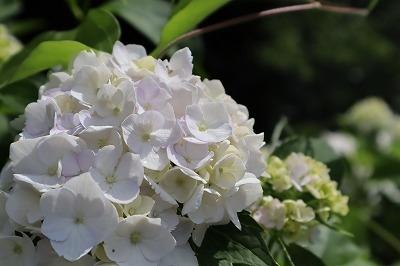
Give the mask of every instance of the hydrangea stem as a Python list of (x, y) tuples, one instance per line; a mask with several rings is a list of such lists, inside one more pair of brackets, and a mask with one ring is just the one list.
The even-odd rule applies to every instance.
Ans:
[(317, 1), (313, 1), (309, 3), (288, 6), (265, 10), (258, 12), (230, 19), (211, 25), (201, 28), (193, 30), (178, 37), (160, 49), (157, 49), (151, 54), (155, 57), (162, 57), (167, 51), (170, 47), (182, 41), (187, 40), (200, 35), (215, 31), (251, 21), (265, 17), (279, 14), (296, 12), (308, 10), (312, 10), (316, 9), (333, 13), (347, 14), (365, 16), (369, 14), (369, 10), (362, 8), (357, 8), (323, 4)]
[(376, 222), (372, 220), (370, 220), (367, 224), (368, 227), (377, 235), (381, 238), (388, 244), (399, 254), (400, 254), (400, 240), (379, 224)]
[(277, 240), (286, 258), (289, 263), (290, 266), (295, 266), (295, 265), (286, 247), (286, 245), (282, 239), (281, 237), (277, 237)]

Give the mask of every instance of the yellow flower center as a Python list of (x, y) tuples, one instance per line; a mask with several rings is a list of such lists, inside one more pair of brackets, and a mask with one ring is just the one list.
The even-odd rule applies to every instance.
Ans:
[(51, 165), (53, 166), (49, 166), (47, 170), (48, 175), (53, 176), (57, 175), (58, 165)]
[(182, 178), (177, 178), (175, 181), (176, 185), (179, 187), (183, 186), (185, 182), (186, 181)]
[(105, 139), (99, 139), (97, 142), (97, 144), (98, 148), (102, 148), (107, 145), (107, 140)]
[(149, 142), (151, 138), (150, 134), (148, 133), (146, 133), (142, 135), (142, 140), (145, 142)]
[(130, 207), (128, 211), (129, 215), (134, 215), (136, 211), (137, 210), (133, 207), (131, 207), (131, 209)]
[(76, 217), (74, 221), (76, 225), (77, 224), (83, 224), (84, 221), (83, 218), (79, 217)]
[(207, 126), (203, 123), (199, 123), (198, 126), (198, 130), (202, 132), (206, 131), (207, 130)]
[(114, 108), (113, 108), (112, 112), (114, 116), (116, 116), (120, 114), (121, 110), (120, 108), (116, 107)]
[(138, 232), (132, 232), (130, 236), (130, 242), (134, 245), (138, 244), (141, 240), (141, 234)]
[(112, 184), (116, 182), (116, 177), (113, 175), (109, 175), (111, 176), (108, 176), (105, 178), (107, 183)]
[(14, 249), (13, 247), (13, 252), (16, 254), (21, 254), (23, 251), (22, 247), (18, 244), (15, 244)]

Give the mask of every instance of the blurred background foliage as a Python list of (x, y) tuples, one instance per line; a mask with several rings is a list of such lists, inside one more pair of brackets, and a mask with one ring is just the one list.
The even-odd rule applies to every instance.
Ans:
[[(281, 117), (287, 117), (291, 126), (286, 132), (319, 136), (324, 130), (337, 130), (340, 126), (337, 118), (357, 101), (368, 96), (377, 96), (385, 100), (396, 113), (400, 110), (400, 1), (380, 1), (368, 17), (327, 13), (316, 10), (268, 17), (194, 38), (178, 45), (190, 47), (195, 57), (195, 72), (209, 78), (221, 79), (228, 93), (240, 103), (246, 105), (256, 121), (255, 128), (257, 132), (265, 132), (267, 143), (274, 127)], [(78, 40), (88, 45), (106, 29), (110, 29), (117, 38), (121, 32), (121, 42), (142, 44), (151, 52), (162, 38), (161, 31), (168, 19), (192, 1), (136, 0), (104, 1), (96, 0), (67, 0), (63, 1), (45, 0), (0, 0), (0, 22), (26, 47), (33, 40)], [(400, 234), (400, 205), (384, 195), (372, 209), (365, 204), (365, 191), (357, 191), (352, 197), (352, 210), (345, 220), (345, 229), (355, 234), (352, 239), (337, 232), (323, 231), (321, 235), (325, 242), (319, 242), (311, 249), (322, 258), (327, 265), (393, 265), (400, 260), (400, 245), (398, 241)], [(27, 103), (36, 100), (39, 87), (47, 77), (43, 72), (5, 87), (0, 92), (0, 110), (1, 164), (5, 163), (8, 157), (8, 148), (16, 133), (8, 123), (22, 114)], [(234, 0), (230, 1), (204, 1), (211, 5), (225, 5), (200, 23), (200, 27), (249, 13), (271, 8), (305, 2), (280, 0)], [(112, 30), (115, 25), (97, 13), (87, 17), (88, 12), (95, 8), (101, 8), (115, 14), (122, 31)], [(390, 164), (383, 167), (397, 169), (390, 177), (398, 186), (400, 178), (399, 156), (384, 161)], [(366, 0), (330, 1), (330, 3), (356, 7), (365, 7), (371, 2)], [(109, 43), (104, 39), (97, 48), (109, 49)], [(188, 16), (184, 21), (195, 26), (195, 17)], [(384, 158), (372, 148), (368, 154)], [(92, 35), (86, 36), (87, 28), (97, 30)], [(366, 147), (372, 147), (366, 139)], [(191, 0), (202, 5), (200, 0)]]

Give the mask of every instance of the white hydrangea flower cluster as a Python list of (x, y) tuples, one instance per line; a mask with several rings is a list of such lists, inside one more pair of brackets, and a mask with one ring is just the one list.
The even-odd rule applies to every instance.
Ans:
[(354, 127), (361, 132), (368, 133), (391, 127), (394, 118), (394, 114), (388, 105), (382, 99), (375, 97), (371, 97), (362, 100), (354, 104), (347, 112), (342, 118), (342, 122), (347, 125)]
[[(337, 214), (343, 216), (348, 213), (348, 197), (342, 194), (337, 187), (337, 183), (330, 178), (329, 174), (329, 170), (326, 165), (312, 158), (301, 153), (291, 153), (288, 157), (283, 160), (276, 156), (270, 156), (268, 159), (268, 164), (266, 168), (266, 174), (263, 180), (266, 194), (270, 194), (255, 204), (252, 208), (252, 215), (255, 220), (268, 230), (274, 230), (281, 231), (288, 241), (296, 241), (310, 234), (318, 223), (317, 216), (326, 222), (332, 214)], [(304, 198), (309, 198), (305, 203)]]
[[(400, 141), (400, 115), (394, 112), (388, 104), (383, 99), (376, 97), (369, 97), (355, 103), (341, 118), (341, 123), (352, 131), (353, 134), (368, 137), (372, 137), (374, 146), (378, 148), (380, 152), (386, 153), (390, 153), (393, 145)], [(352, 156), (356, 151), (354, 148), (353, 153), (345, 154), (348, 156)], [(332, 143), (333, 147), (337, 146), (336, 143)]]
[(7, 246), (7, 250), (0, 247), (0, 261), (7, 259), (7, 265), (92, 265), (96, 262), (100, 265), (179, 266), (197, 265), (197, 260), (188, 242), (190, 238), (199, 246), (208, 226), (233, 222), (237, 227), (241, 227), (237, 214), (262, 197), (262, 188), (258, 178), (265, 170), (265, 161), (260, 149), (264, 145), (263, 134), (255, 134), (253, 130), (254, 119), (249, 119), (247, 108), (236, 103), (225, 91), (220, 81), (202, 79), (192, 74), (192, 56), (188, 48), (177, 51), (168, 61), (147, 56), (145, 49), (137, 45), (125, 45), (117, 41), (111, 54), (86, 51), (79, 54), (72, 63), (70, 71), (51, 74), (49, 82), (40, 88), (40, 100), (27, 106), (25, 112), (25, 126), (18, 140), (11, 145), (9, 163), (3, 170), (1, 179), (0, 246)]

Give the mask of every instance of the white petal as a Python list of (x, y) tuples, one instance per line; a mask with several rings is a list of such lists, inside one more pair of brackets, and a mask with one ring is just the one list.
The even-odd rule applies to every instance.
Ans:
[(196, 257), (194, 252), (191, 248), (189, 244), (185, 244), (185, 245), (175, 247), (175, 248), (172, 252), (167, 255), (160, 261), (159, 266), (197, 266), (199, 265)]
[(153, 148), (150, 152), (141, 156), (141, 161), (144, 167), (145, 167), (152, 170), (159, 171), (163, 170), (169, 163), (166, 150), (164, 149), (160, 149), (156, 152)]
[(204, 189), (204, 184), (200, 184), (196, 189), (193, 194), (191, 198), (185, 203), (182, 210), (182, 214), (185, 215), (196, 210), (200, 207), (203, 195)]
[(83, 226), (73, 226), (68, 237), (65, 241), (59, 242), (55, 241), (51, 241), (52, 246), (59, 256), (61, 256), (70, 261), (75, 261), (79, 259), (88, 253), (92, 249), (95, 244), (93, 243), (94, 241), (89, 231)]
[(179, 223), (176, 228), (172, 231), (172, 235), (173, 235), (177, 243), (177, 246), (182, 245), (183, 245), (188, 242), (189, 239), (193, 230), (194, 226), (193, 222), (189, 219), (184, 217), (181, 217)]
[(40, 220), (42, 216), (39, 206), (40, 198), (40, 194), (31, 187), (21, 184), (17, 184), (12, 191), (9, 196), (5, 205), (5, 209), (11, 219), (17, 223), (26, 226)]
[(142, 165), (140, 161), (140, 157), (139, 156), (132, 153), (125, 153), (120, 159), (119, 163), (116, 170), (115, 175), (119, 180), (122, 179), (127, 179), (136, 181), (138, 185), (140, 185), (143, 179), (144, 174), (144, 170)]
[(167, 202), (173, 205), (177, 205), (177, 203), (174, 198), (170, 195), (161, 187), (154, 181), (149, 177), (144, 176), (146, 180), (150, 185), (157, 195), (158, 193), (162, 199)]
[(121, 204), (126, 204), (131, 202), (138, 196), (139, 192), (139, 187), (138, 183), (134, 180), (128, 179), (124, 180), (120, 180), (113, 184), (112, 185), (110, 189), (105, 193), (106, 198), (113, 202)]
[(118, 162), (120, 155), (120, 151), (117, 147), (110, 145), (104, 147), (99, 150), (95, 157), (94, 167), (103, 175), (105, 176), (109, 176), (113, 174)]
[(140, 246), (141, 249), (144, 255), (148, 260), (153, 261), (157, 261), (169, 253), (174, 249), (176, 242), (172, 235), (171, 234), (166, 228), (162, 228), (162, 230), (159, 230), (158, 234), (157, 234), (156, 238), (150, 240), (144, 239)]
[(178, 75), (183, 78), (185, 78), (191, 75), (192, 73), (193, 66), (192, 62), (193, 58), (189, 49), (189, 48), (186, 47), (177, 51), (171, 56), (170, 61), (170, 66), (173, 71)]
[(138, 257), (142, 256), (142, 255), (140, 251), (137, 247), (131, 247), (131, 245), (129, 237), (122, 237), (115, 234), (114, 234), (105, 240), (104, 245), (104, 249), (107, 255), (107, 257), (114, 261), (119, 262), (127, 262), (131, 256), (136, 255), (136, 257)]
[(232, 129), (230, 124), (229, 117), (223, 105), (219, 103), (204, 103), (206, 104), (191, 105), (187, 107), (186, 112), (185, 118), (187, 126), (192, 135), (198, 139), (205, 142), (219, 142), (224, 140), (228, 138), (232, 133)]
[[(30, 238), (24, 234), (23, 237), (14, 236), (0, 237), (0, 259), (1, 265), (8, 266), (8, 265), (29, 266), (37, 266), (37, 259), (35, 255), (35, 248)], [(21, 253), (15, 253), (14, 250), (17, 246)]]
[(179, 168), (175, 167), (166, 172), (162, 177), (160, 183), (159, 183), (166, 192), (173, 197), (179, 202), (182, 203), (187, 201), (193, 193), (196, 187), (197, 182), (198, 181), (185, 173)]

